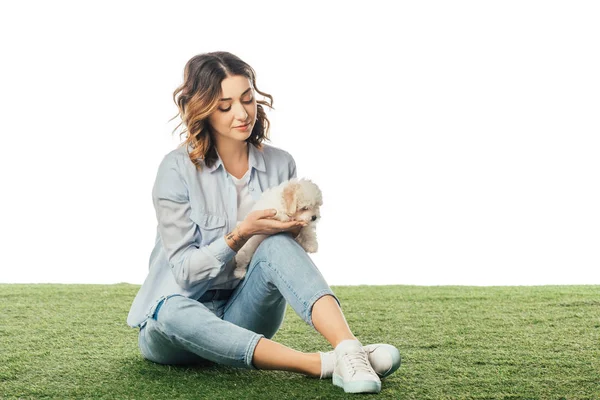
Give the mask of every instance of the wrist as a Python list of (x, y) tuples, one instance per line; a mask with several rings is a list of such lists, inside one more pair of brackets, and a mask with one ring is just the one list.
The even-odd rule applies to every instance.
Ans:
[(237, 234), (242, 240), (246, 240), (250, 238), (252, 235), (247, 226), (242, 222), (241, 224), (237, 226), (235, 230)]
[(229, 247), (236, 252), (240, 250), (247, 241), (250, 236), (244, 236), (244, 234), (240, 232), (240, 227), (238, 226), (232, 231), (228, 234), (225, 237), (226, 242)]

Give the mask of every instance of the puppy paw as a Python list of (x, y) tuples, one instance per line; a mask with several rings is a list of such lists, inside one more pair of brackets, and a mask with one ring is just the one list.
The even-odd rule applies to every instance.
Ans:
[(235, 266), (236, 264), (235, 270), (245, 270), (247, 265), (249, 264), (251, 256), (250, 256), (244, 251), (239, 251), (235, 256)]
[(234, 276), (239, 279), (243, 279), (246, 274), (246, 270), (245, 268), (241, 268), (237, 267), (238, 268), (234, 269)]
[(289, 216), (283, 211), (281, 210), (277, 210), (277, 212), (275, 216), (273, 218), (279, 221), (284, 222), (288, 222), (291, 220)]
[(309, 253), (316, 253), (318, 250), (318, 243), (314, 242), (316, 243), (306, 243), (304, 246), (305, 251), (306, 251)]

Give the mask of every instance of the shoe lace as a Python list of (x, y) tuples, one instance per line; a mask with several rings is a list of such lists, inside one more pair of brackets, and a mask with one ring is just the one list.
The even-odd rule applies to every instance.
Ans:
[(371, 373), (372, 369), (368, 361), (367, 354), (364, 352), (360, 352), (346, 355), (346, 360), (349, 365), (352, 376), (359, 372), (364, 372)]

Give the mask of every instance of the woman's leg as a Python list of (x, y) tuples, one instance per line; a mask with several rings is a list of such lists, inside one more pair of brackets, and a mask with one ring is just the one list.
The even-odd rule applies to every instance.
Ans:
[(240, 284), (225, 307), (223, 319), (250, 330), (264, 335), (255, 348), (253, 363), (258, 369), (274, 369), (296, 371), (319, 377), (321, 370), (319, 353), (304, 353), (296, 351), (269, 340), (280, 327), (287, 300), (298, 315), (318, 331), (335, 347), (343, 340), (355, 338), (347, 324), (336, 298), (321, 274), (308, 255), (289, 234), (277, 234), (265, 239), (258, 248), (251, 261), (245, 278)]
[(335, 348), (342, 340), (356, 340), (350, 329), (338, 303), (332, 296), (323, 296), (313, 305), (312, 318), (313, 324), (316, 330), (322, 334), (331, 344)]
[(261, 338), (255, 348), (253, 356), (253, 364), (257, 369), (272, 370), (280, 370), (300, 373), (314, 377), (321, 377), (321, 359), (319, 353), (305, 353), (294, 350), (281, 344), (265, 338)]
[[(367, 361), (366, 354), (358, 342), (354, 340), (345, 340), (354, 338), (341, 312), (337, 299), (303, 249), (287, 234), (273, 235), (263, 242), (255, 254), (246, 276), (225, 306), (222, 319), (198, 301), (181, 296), (172, 297), (165, 301), (153, 319), (149, 320), (140, 333), (140, 347), (145, 357), (155, 362), (172, 363), (207, 360), (231, 366), (293, 371), (315, 376), (322, 376), (321, 359), (319, 353), (304, 353), (293, 350), (268, 339), (273, 336), (282, 323), (287, 299), (295, 311), (310, 325), (321, 332), (333, 346), (343, 341), (336, 349), (336, 356), (340, 361), (336, 362), (336, 370), (342, 377), (334, 377), (334, 383), (348, 391), (364, 392), (380, 391), (379, 380)], [(354, 342), (359, 346), (350, 351), (347, 345)], [(341, 379), (337, 384), (335, 378)]]
[[(149, 320), (140, 333), (140, 347), (145, 357), (153, 361), (165, 364), (183, 364), (200, 363), (207, 360), (227, 365), (294, 371), (313, 376), (321, 376), (320, 353), (302, 353), (261, 337), (271, 338), (279, 328), (283, 320), (286, 304), (285, 298), (273, 282), (277, 281), (295, 309), (312, 326), (312, 304), (326, 304), (318, 309), (341, 310), (331, 290), (304, 250), (287, 234), (270, 237), (257, 251), (245, 279), (236, 290), (224, 310), (223, 321), (200, 302), (180, 296), (175, 296), (163, 302), (155, 318)], [(315, 321), (327, 335), (335, 338), (332, 344), (343, 336), (344, 330), (349, 331), (344, 319), (331, 317), (333, 324), (327, 325), (319, 310)], [(273, 263), (284, 265), (288, 268), (272, 269)], [(273, 279), (273, 273), (280, 278)]]
[(262, 335), (256, 333), (222, 320), (203, 304), (195, 300), (182, 296), (175, 296), (163, 301), (153, 318), (149, 319), (140, 331), (139, 341), (140, 349), (145, 358), (161, 364), (195, 364), (211, 362), (237, 367), (253, 368), (252, 357), (255, 347)]

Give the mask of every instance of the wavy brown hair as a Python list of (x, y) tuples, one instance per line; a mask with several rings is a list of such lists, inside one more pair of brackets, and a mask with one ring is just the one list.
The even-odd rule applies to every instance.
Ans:
[(185, 65), (183, 83), (173, 92), (173, 99), (180, 111), (171, 120), (180, 117), (182, 121), (175, 127), (174, 132), (183, 125), (184, 129), (179, 136), (186, 135), (186, 139), (182, 142), (181, 146), (190, 145), (192, 149), (189, 153), (189, 157), (199, 171), (203, 162), (210, 168), (218, 158), (208, 119), (211, 114), (216, 111), (221, 93), (221, 82), (229, 76), (244, 76), (248, 78), (253, 88), (260, 94), (268, 100), (257, 100), (257, 119), (250, 136), (246, 141), (260, 149), (264, 140), (269, 140), (268, 134), (270, 125), (263, 106), (267, 106), (272, 109), (273, 100), (272, 96), (259, 90), (256, 84), (256, 73), (250, 66), (238, 57), (228, 52), (211, 52), (194, 56)]

